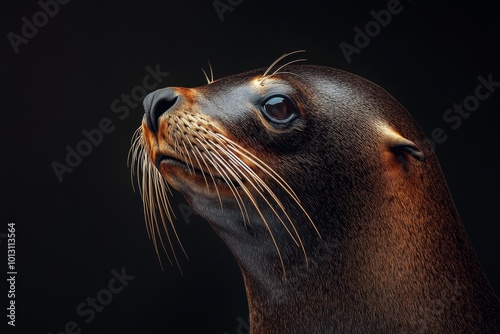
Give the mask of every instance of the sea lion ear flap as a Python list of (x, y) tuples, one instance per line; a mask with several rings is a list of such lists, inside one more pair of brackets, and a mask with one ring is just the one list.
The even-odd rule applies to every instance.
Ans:
[(403, 139), (392, 143), (391, 148), (391, 150), (397, 154), (401, 152), (405, 152), (417, 160), (421, 162), (425, 162), (425, 155), (423, 152), (416, 144), (409, 140), (403, 137), (400, 138)]
[(406, 153), (410, 156), (421, 162), (425, 162), (425, 155), (423, 151), (413, 142), (405, 138), (395, 131), (386, 127), (384, 133), (388, 144), (388, 148), (398, 157), (402, 155), (402, 153)]
[(401, 135), (397, 134), (391, 138), (389, 142), (389, 149), (398, 157), (400, 157), (402, 153), (407, 153), (407, 154), (421, 162), (425, 162), (425, 155), (423, 151), (412, 141), (400, 136)]

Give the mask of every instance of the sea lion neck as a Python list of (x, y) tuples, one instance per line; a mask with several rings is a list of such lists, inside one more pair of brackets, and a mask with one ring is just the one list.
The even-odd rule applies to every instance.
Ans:
[[(382, 193), (376, 193), (377, 202), (369, 200), (366, 192), (358, 191), (354, 182), (350, 201), (359, 196), (364, 198), (357, 207), (338, 208), (334, 202), (315, 204), (325, 209), (313, 217), (317, 222), (328, 217), (327, 224), (339, 224), (329, 231), (319, 222), (318, 227), (323, 233), (321, 239), (307, 238), (309, 267), (292, 255), (285, 259), (287, 274), (283, 277), (271, 245), (257, 244), (251, 249), (238, 248), (232, 240), (226, 241), (240, 265), (248, 297), (252, 333), (368, 333), (399, 333), (399, 326), (408, 329), (408, 333), (423, 333), (422, 328), (433, 328), (436, 333), (446, 332), (448, 328), (468, 328), (470, 333), (479, 333), (470, 324), (480, 318), (492, 321), (499, 309), (494, 295), (488, 285), (472, 251), (450, 197), (443, 191), (444, 183), (418, 178), (419, 182), (411, 189), (402, 187), (396, 182)], [(458, 319), (464, 308), (469, 312), (468, 318)], [(449, 260), (458, 257), (462, 262)], [(429, 164), (433, 163), (434, 158), (429, 158)], [(415, 200), (408, 201), (409, 196)], [(350, 217), (342, 221), (342, 217)]]

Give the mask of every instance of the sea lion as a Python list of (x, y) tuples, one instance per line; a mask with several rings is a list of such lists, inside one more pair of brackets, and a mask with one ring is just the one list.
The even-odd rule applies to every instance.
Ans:
[[(172, 221), (172, 211), (168, 203), (168, 185), (182, 193), (193, 208), (208, 221), (236, 258), (244, 279), (249, 304), (251, 333), (500, 333), (500, 304), (481, 269), (452, 200), (440, 167), (421, 130), (404, 107), (379, 86), (356, 75), (328, 67), (286, 64), (274, 71), (269, 67), (215, 80), (196, 88), (163, 88), (148, 95), (144, 100), (145, 114), (131, 150), (134, 171), (138, 173), (149, 229), (157, 248), (156, 236), (160, 233), (156, 220)], [(169, 241), (177, 237), (167, 230)]]

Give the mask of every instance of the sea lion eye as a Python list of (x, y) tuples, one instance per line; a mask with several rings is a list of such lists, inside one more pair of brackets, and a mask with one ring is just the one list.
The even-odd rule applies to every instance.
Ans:
[(284, 96), (274, 96), (267, 99), (263, 106), (263, 113), (266, 118), (272, 122), (278, 123), (280, 124), (287, 123), (294, 119), (297, 114), (295, 106), (292, 101), (288, 98)]

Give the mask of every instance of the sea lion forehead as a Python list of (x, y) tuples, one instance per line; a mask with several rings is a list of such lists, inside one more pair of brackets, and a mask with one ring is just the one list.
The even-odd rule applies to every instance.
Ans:
[(236, 75), (224, 77), (220, 79), (201, 87), (196, 87), (195, 90), (205, 99), (211, 101), (227, 101), (233, 98), (232, 102), (236, 102), (253, 103), (262, 103), (267, 97), (275, 95), (286, 95), (291, 96), (300, 92), (300, 85), (291, 82), (287, 74), (277, 74), (270, 78), (262, 78), (262, 70), (257, 70)]

